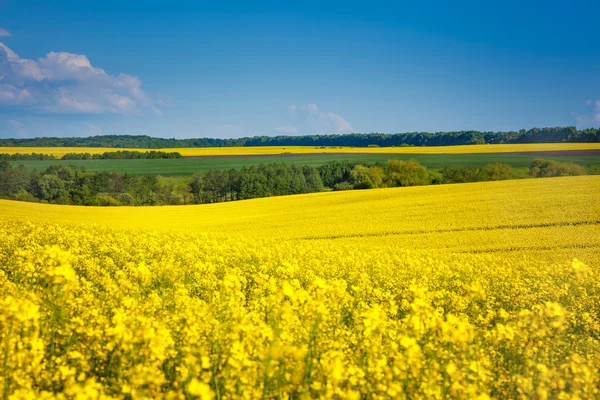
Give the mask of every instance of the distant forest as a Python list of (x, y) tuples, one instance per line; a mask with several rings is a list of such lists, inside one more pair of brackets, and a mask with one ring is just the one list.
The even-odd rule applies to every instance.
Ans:
[(428, 146), (441, 146), (479, 144), (526, 143), (587, 142), (600, 142), (600, 129), (578, 130), (574, 127), (556, 127), (554, 128), (535, 128), (527, 130), (523, 129), (517, 132), (490, 132), (468, 131), (427, 133), (423, 132), (388, 134), (376, 133), (360, 134), (288, 136), (259, 136), (234, 139), (201, 138), (191, 139), (169, 139), (130, 135), (110, 135), (81, 138), (68, 138), (50, 137), (23, 139), (0, 139), (0, 147), (98, 147), (121, 148), (175, 148), (265, 146), (340, 146), (357, 147)]

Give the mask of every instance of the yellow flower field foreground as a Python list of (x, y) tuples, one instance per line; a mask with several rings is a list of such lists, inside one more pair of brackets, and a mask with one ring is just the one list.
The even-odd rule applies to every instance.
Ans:
[(600, 143), (543, 143), (541, 144), (499, 144), (477, 145), (442, 146), (404, 147), (391, 147), (369, 148), (347, 147), (281, 146), (233, 147), (187, 148), (144, 149), (136, 148), (59, 147), (0, 147), (0, 153), (9, 154), (19, 153), (24, 154), (29, 154), (33, 153), (53, 155), (57, 158), (69, 153), (80, 153), (101, 154), (106, 152), (123, 151), (149, 151), (178, 152), (184, 157), (215, 156), (271, 155), (292, 154), (350, 153), (365, 154), (466, 154), (489, 153), (533, 152), (554, 151), (591, 150), (600, 150)]
[(600, 281), (599, 270), (600, 176), (573, 177), (304, 195), (197, 206), (118, 208), (74, 207), (0, 201), (0, 392), (7, 398), (172, 398), (408, 398), (569, 398), (592, 399), (600, 397)]

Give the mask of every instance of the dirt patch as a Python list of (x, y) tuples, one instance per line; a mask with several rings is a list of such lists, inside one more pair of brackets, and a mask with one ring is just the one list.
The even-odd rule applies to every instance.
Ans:
[[(327, 153), (329, 152), (315, 153), (290, 153), (268, 154), (258, 154), (236, 155), (218, 155), (196, 156), (184, 156), (184, 158), (245, 158), (268, 157), (289, 157), (312, 156), (322, 156), (326, 155), (339, 156), (351, 156), (359, 154), (370, 154), (368, 153), (344, 152)], [(386, 154), (390, 155), (396, 153), (373, 153), (376, 154)]]
[(600, 150), (555, 150), (553, 151), (538, 151), (516, 152), (473, 153), (441, 153), (437, 154), (427, 153), (372, 153), (348, 152), (330, 152), (298, 153), (262, 154), (232, 155), (217, 155), (195, 156), (184, 156), (184, 158), (196, 159), (197, 158), (246, 158), (269, 157), (292, 157), (315, 156), (342, 156), (369, 155), (386, 155), (390, 156), (401, 155), (412, 155), (416, 156), (423, 155), (473, 155), (506, 155), (552, 157), (581, 157), (600, 156)]
[(537, 156), (544, 157), (542, 156), (559, 157), (581, 157), (600, 156), (600, 150), (562, 150), (558, 151), (537, 151), (521, 152), (499, 153), (487, 153), (490, 154), (497, 154), (514, 155), (533, 156)]

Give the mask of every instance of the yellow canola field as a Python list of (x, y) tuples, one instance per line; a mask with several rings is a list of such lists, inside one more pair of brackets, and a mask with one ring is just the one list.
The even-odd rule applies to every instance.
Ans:
[(105, 152), (124, 151), (152, 151), (177, 152), (186, 157), (215, 156), (273, 155), (290, 154), (352, 153), (363, 154), (466, 154), (489, 153), (533, 152), (554, 151), (591, 150), (600, 150), (600, 143), (544, 143), (540, 144), (500, 144), (478, 145), (444, 146), (400, 147), (365, 148), (349, 147), (287, 146), (225, 147), (197, 148), (167, 148), (161, 149), (74, 147), (0, 147), (0, 154), (29, 154), (33, 153), (54, 155), (56, 157), (61, 157), (68, 153), (80, 153), (101, 154)]
[(134, 398), (202, 399), (271, 398), (415, 399), (564, 398), (594, 399), (600, 397), (600, 204), (600, 176), (575, 177), (315, 194), (196, 206), (92, 208), (0, 201), (0, 392), (7, 398)]
[(230, 236), (237, 235), (265, 239), (292, 240), (320, 240), (333, 244), (343, 242), (359, 246), (367, 244), (374, 247), (393, 241), (410, 249), (417, 249), (490, 252), (500, 250), (518, 255), (528, 251), (556, 254), (564, 261), (576, 256), (590, 260), (600, 260), (598, 249), (600, 206), (597, 196), (600, 191), (600, 176), (582, 176), (431, 186), (307, 194), (203, 205), (144, 207), (89, 207), (54, 205), (0, 200), (0, 217), (22, 221), (81, 224), (98, 224), (118, 228), (188, 231)]

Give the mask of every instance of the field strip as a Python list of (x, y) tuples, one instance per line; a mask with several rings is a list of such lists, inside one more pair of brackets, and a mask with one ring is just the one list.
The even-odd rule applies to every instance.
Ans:
[(491, 249), (476, 249), (460, 251), (455, 251), (456, 253), (467, 254), (483, 254), (519, 252), (542, 251), (554, 251), (568, 249), (600, 249), (600, 244), (582, 245), (570, 245), (566, 245), (552, 246), (529, 246), (511, 247)]
[(576, 226), (587, 225), (596, 225), (600, 226), (600, 220), (596, 220), (594, 221), (576, 221), (570, 222), (568, 221), (562, 222), (534, 224), (512, 225), (484, 226), (480, 227), (469, 227), (449, 229), (429, 230), (418, 230), (396, 231), (383, 232), (359, 234), (339, 235), (326, 236), (318, 237), (319, 236), (301, 238), (301, 240), (341, 239), (350, 238), (375, 237), (380, 237), (402, 235), (416, 235), (442, 233), (481, 231), (508, 230), (516, 230), (542, 228), (553, 227)]
[(443, 146), (393, 147), (366, 148), (340, 147), (290, 146), (228, 147), (193, 148), (169, 148), (153, 149), (131, 148), (71, 147), (0, 147), (0, 153), (7, 154), (13, 154), (17, 153), (26, 154), (36, 153), (53, 155), (57, 158), (69, 153), (80, 153), (101, 154), (105, 152), (126, 151), (151, 151), (178, 152), (185, 157), (259, 156), (316, 155), (330, 154), (335, 155), (368, 154), (479, 154), (510, 153), (536, 155), (542, 152), (550, 157), (551, 152), (558, 153), (580, 151), (595, 155), (600, 151), (600, 143), (542, 143), (540, 144), (499, 144), (477, 145)]

